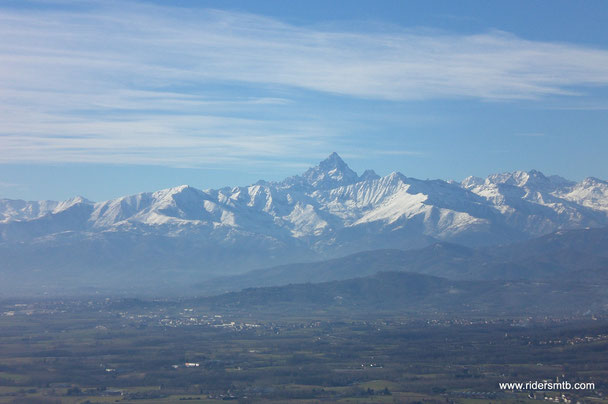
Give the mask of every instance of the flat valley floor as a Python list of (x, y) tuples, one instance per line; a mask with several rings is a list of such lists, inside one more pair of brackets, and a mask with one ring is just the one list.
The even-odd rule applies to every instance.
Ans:
[[(380, 313), (358, 314), (348, 318), (345, 314), (318, 311), (302, 315), (269, 312), (223, 311), (196, 305), (195, 301), (147, 301), (116, 299), (78, 299), (28, 302), (4, 301), (0, 317), (0, 403), (85, 403), (118, 402), (148, 403), (221, 402), (374, 403), (462, 403), (559, 401), (564, 402), (608, 402), (608, 319), (589, 315), (572, 318), (502, 318), (448, 317), (438, 313), (427, 318)], [(508, 391), (499, 389), (499, 382), (544, 381), (593, 382), (594, 389), (562, 391)]]

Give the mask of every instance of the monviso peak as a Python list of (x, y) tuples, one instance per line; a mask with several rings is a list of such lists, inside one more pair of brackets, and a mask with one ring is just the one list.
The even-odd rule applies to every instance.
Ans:
[(340, 186), (353, 184), (359, 179), (357, 173), (350, 169), (347, 164), (343, 161), (337, 153), (333, 152), (324, 160), (320, 162), (318, 166), (310, 168), (302, 176), (307, 183), (315, 188), (322, 189), (328, 189)]

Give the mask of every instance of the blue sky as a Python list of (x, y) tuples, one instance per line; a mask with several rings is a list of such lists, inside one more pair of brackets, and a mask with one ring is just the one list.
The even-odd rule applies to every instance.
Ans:
[(335, 150), (358, 172), (371, 167), (384, 176), (394, 170), (416, 178), (462, 179), (466, 176), (533, 168), (577, 180), (590, 176), (608, 179), (606, 156), (608, 145), (608, 3), (602, 1), (416, 2), (390, 1), (116, 1), (19, 1), (1, 2), (0, 7), (0, 197), (28, 199), (64, 199), (78, 194), (96, 200), (183, 184), (204, 188), (249, 184), (261, 179), (276, 180), (302, 172)]

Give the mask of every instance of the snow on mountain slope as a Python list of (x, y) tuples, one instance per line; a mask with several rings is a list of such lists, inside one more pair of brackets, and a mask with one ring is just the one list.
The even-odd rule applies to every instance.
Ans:
[[(155, 255), (147, 265), (171, 268), (177, 266), (219, 271), (237, 271), (303, 259), (307, 257), (326, 258), (373, 248), (414, 248), (436, 240), (475, 245), (514, 241), (565, 229), (608, 225), (608, 182), (591, 178), (575, 183), (556, 176), (547, 177), (537, 171), (496, 174), (484, 179), (470, 177), (459, 183), (436, 180), (419, 180), (396, 173), (381, 177), (369, 169), (360, 177), (334, 152), (316, 167), (280, 182), (261, 182), (245, 187), (230, 187), (214, 190), (200, 190), (186, 185), (94, 203), (80, 197), (61, 202), (0, 200), (0, 247), (5, 244), (7, 254), (17, 254), (14, 243), (47, 251), (30, 255), (42, 257), (60, 245), (67, 251), (73, 243), (101, 244), (104, 251), (131, 251), (131, 265), (142, 265), (137, 254)], [(13, 262), (26, 264), (26, 259), (14, 258)], [(26, 265), (44, 267), (44, 262)], [(79, 262), (88, 262), (84, 254)]]
[(310, 194), (311, 198), (316, 201), (322, 209), (335, 217), (346, 226), (352, 225), (367, 213), (381, 206), (386, 203), (388, 199), (401, 192), (404, 192), (407, 187), (397, 173), (393, 173), (385, 177), (358, 182), (328, 190), (317, 190)]
[(69, 231), (82, 231), (86, 229), (86, 224), (94, 205), (89, 201), (81, 197), (76, 197), (60, 203), (56, 203), (52, 211), (48, 210), (32, 219), (10, 220), (6, 220), (0, 224), (0, 241), (9, 242), (25, 242), (30, 241), (39, 237), (48, 237), (52, 235)]
[(538, 171), (533, 170), (529, 172), (517, 171), (512, 173), (494, 174), (483, 180), (471, 176), (462, 182), (462, 187), (486, 199), (496, 209), (502, 214), (508, 226), (519, 229), (531, 236), (537, 236), (561, 229), (604, 226), (607, 222), (607, 216), (605, 211), (601, 208), (602, 188), (598, 187), (593, 191), (590, 182), (586, 180), (578, 184), (556, 176), (547, 177)]
[(595, 210), (608, 211), (608, 182), (597, 179), (598, 178), (589, 177), (571, 187), (567, 188), (556, 195), (564, 199)]
[(26, 220), (38, 218), (54, 210), (59, 203), (55, 201), (26, 201), (20, 200), (0, 199), (0, 222), (6, 222), (14, 220)]

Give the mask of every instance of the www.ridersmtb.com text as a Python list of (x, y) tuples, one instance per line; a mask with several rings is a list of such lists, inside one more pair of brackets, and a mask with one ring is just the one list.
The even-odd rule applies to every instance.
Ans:
[(583, 382), (571, 383), (567, 381), (556, 382), (534, 381), (529, 381), (527, 382), (505, 382), (499, 383), (499, 388), (502, 390), (534, 390), (538, 391), (555, 390), (595, 390), (595, 383), (591, 382)]

